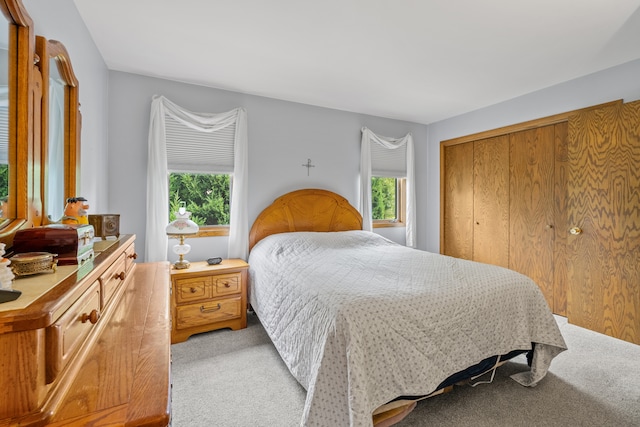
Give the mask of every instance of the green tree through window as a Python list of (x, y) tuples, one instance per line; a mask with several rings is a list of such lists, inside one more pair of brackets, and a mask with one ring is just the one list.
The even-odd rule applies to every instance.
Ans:
[(6, 164), (0, 164), (0, 199), (4, 199), (8, 196), (9, 182), (8, 174), (9, 172), (9, 166)]
[(175, 213), (178, 209), (181, 201), (185, 201), (187, 210), (191, 213), (191, 219), (200, 226), (215, 225), (228, 225), (230, 214), (230, 174), (209, 174), (177, 173), (171, 172), (169, 176), (169, 200), (170, 220), (175, 219)]
[(372, 210), (372, 216), (373, 220), (394, 220), (398, 219), (396, 193), (397, 195), (397, 181), (395, 178), (385, 177), (372, 177), (371, 188)]

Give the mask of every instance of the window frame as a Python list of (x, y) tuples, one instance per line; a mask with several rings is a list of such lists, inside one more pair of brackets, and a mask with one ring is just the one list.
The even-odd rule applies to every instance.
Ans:
[(392, 220), (388, 219), (384, 220), (372, 220), (372, 224), (373, 228), (406, 227), (406, 178), (396, 178), (396, 219)]

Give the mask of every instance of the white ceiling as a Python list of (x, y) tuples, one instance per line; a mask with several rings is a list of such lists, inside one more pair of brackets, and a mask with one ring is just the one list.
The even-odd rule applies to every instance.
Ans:
[(109, 69), (175, 80), (244, 93), (426, 124), (487, 106), (568, 80), (640, 58), (640, 0), (244, 0), (74, 0), (76, 5)]

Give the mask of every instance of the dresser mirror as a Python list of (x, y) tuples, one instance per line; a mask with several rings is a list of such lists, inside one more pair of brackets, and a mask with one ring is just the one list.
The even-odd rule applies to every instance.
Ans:
[(46, 210), (46, 216), (49, 221), (55, 221), (63, 216), (64, 210), (64, 180), (65, 176), (64, 169), (64, 150), (65, 146), (64, 139), (65, 112), (64, 97), (66, 84), (61, 77), (55, 59), (51, 58), (49, 64), (48, 119), (49, 117), (47, 151), (44, 156), (45, 162), (45, 184), (43, 191), (45, 196), (44, 203)]
[(3, 15), (0, 42), (0, 199), (0, 242), (11, 248), (15, 233), (18, 229), (59, 221), (62, 216), (66, 199), (77, 195), (79, 172), (80, 140), (80, 120), (78, 89), (78, 81), (74, 74), (69, 55), (63, 43), (35, 36), (32, 21), (21, 0), (0, 0), (0, 9)]
[(0, 227), (6, 223), (8, 218), (7, 206), (6, 205), (9, 193), (9, 160), (8, 155), (9, 133), (8, 129), (9, 121), (9, 54), (8, 50), (9, 44), (9, 24), (6, 19), (0, 19)]
[(61, 42), (37, 36), (36, 41), (36, 52), (43, 60), (40, 68), (43, 78), (42, 104), (47, 107), (42, 111), (43, 171), (42, 191), (45, 223), (57, 222), (63, 217), (65, 200), (76, 195), (79, 150), (80, 118), (78, 98), (78, 81), (73, 71), (69, 54)]

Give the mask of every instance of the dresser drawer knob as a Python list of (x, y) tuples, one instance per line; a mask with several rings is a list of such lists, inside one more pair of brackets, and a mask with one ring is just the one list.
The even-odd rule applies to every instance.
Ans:
[(227, 288), (231, 287), (230, 286), (229, 282), (227, 281), (228, 282), (224, 282), (223, 285)]
[(197, 289), (193, 287), (191, 287), (190, 290), (191, 293), (196, 293), (197, 291)]
[(93, 309), (89, 314), (85, 313), (83, 313), (81, 317), (81, 322), (85, 324), (88, 320), (91, 324), (96, 324), (100, 317), (100, 313), (95, 309)]
[(216, 307), (209, 308), (205, 308), (205, 306), (201, 306), (200, 308), (200, 312), (203, 313), (208, 313), (217, 311), (221, 309), (221, 305), (219, 302)]
[(133, 253), (133, 254), (128, 255), (128, 258), (135, 259), (133, 260), (137, 259), (138, 255), (137, 257), (137, 253)]
[(116, 273), (114, 276), (115, 280), (116, 279), (124, 280), (125, 278), (125, 272), (123, 271), (119, 273)]

